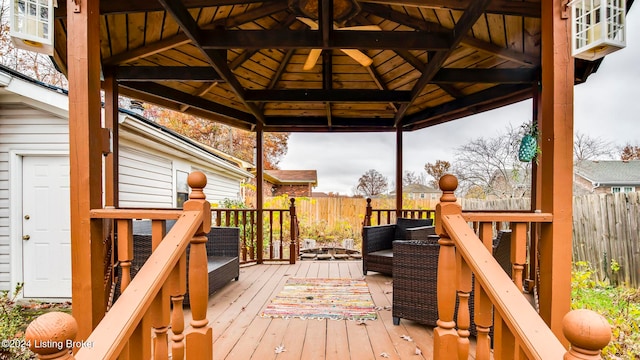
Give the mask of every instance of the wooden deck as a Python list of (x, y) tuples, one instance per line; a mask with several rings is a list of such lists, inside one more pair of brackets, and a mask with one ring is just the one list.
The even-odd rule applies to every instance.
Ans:
[[(404, 319), (398, 327), (393, 325), (390, 307), (392, 303), (392, 278), (373, 273), (365, 277), (376, 306), (386, 310), (378, 310), (378, 319), (359, 326), (355, 321), (284, 319), (263, 318), (258, 315), (270, 301), (281, 289), (288, 277), (333, 277), (362, 278), (361, 261), (301, 261), (294, 265), (255, 265), (242, 267), (239, 281), (230, 283), (210, 298), (207, 316), (213, 329), (214, 359), (230, 359), (234, 360), (249, 359), (372, 359), (385, 358), (380, 354), (387, 353), (390, 359), (432, 359), (432, 328)], [(286, 351), (276, 354), (275, 349), (281, 344)], [(412, 342), (402, 339), (403, 334), (412, 337)], [(416, 347), (422, 351), (422, 355), (416, 355)]]

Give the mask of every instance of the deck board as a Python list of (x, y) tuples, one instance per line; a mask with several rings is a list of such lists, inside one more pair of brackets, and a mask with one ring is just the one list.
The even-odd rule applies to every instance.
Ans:
[[(366, 322), (365, 326), (353, 321), (262, 318), (260, 314), (290, 277), (300, 277), (363, 278), (361, 261), (300, 261), (294, 265), (282, 264), (251, 265), (241, 267), (239, 282), (232, 281), (209, 299), (207, 315), (213, 329), (214, 359), (243, 360), (262, 359), (378, 359), (383, 352), (388, 354), (390, 359), (432, 359), (433, 332), (431, 327), (403, 319), (398, 327), (393, 325), (390, 307), (392, 303), (392, 283), (390, 277), (374, 273), (365, 277), (375, 305), (379, 307), (377, 320)], [(275, 348), (282, 345), (285, 351), (276, 355)], [(409, 335), (414, 341), (403, 340), (402, 335)], [(422, 351), (422, 355), (416, 355), (416, 346)]]

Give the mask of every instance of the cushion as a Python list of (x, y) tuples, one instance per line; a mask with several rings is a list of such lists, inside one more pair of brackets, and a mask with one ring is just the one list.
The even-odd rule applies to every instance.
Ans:
[(406, 229), (408, 228), (425, 226), (429, 226), (433, 225), (433, 219), (416, 219), (402, 218), (398, 218), (397, 221), (395, 231), (395, 235), (394, 239), (406, 239)]

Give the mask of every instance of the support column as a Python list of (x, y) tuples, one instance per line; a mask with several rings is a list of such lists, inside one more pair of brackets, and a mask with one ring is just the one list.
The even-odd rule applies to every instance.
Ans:
[(573, 110), (574, 60), (571, 56), (570, 45), (570, 19), (562, 19), (563, 1), (542, 0), (542, 89), (541, 98), (542, 116), (540, 124), (541, 144), (542, 150), (539, 169), (543, 186), (540, 194), (541, 210), (553, 214), (553, 222), (542, 224), (539, 248), (540, 254), (540, 314), (558, 338), (568, 345), (561, 328), (562, 319), (570, 310), (571, 269), (572, 253), (572, 206), (573, 154)]
[(256, 129), (256, 195), (257, 223), (256, 227), (257, 237), (257, 244), (256, 248), (257, 254), (257, 263), (259, 264), (263, 263), (263, 243), (264, 239), (263, 228), (263, 198), (264, 162), (264, 137), (262, 123), (258, 122)]
[(105, 206), (119, 208), (119, 203), (118, 172), (119, 166), (118, 162), (119, 156), (119, 127), (118, 84), (113, 74), (110, 70), (105, 76), (104, 84), (105, 102), (105, 128), (111, 132), (111, 152), (105, 156)]
[(402, 213), (403, 203), (402, 190), (403, 168), (403, 136), (401, 124), (396, 127), (396, 178), (395, 183), (396, 199), (396, 218), (400, 218)]
[(78, 323), (78, 331), (77, 340), (86, 339), (92, 330), (103, 317), (106, 309), (104, 283), (104, 247), (101, 222), (91, 220), (89, 212), (93, 209), (102, 207), (102, 181), (100, 75), (99, 1), (82, 1), (78, 3), (79, 13), (74, 6), (67, 6), (69, 107), (70, 197), (72, 288), (73, 314)]

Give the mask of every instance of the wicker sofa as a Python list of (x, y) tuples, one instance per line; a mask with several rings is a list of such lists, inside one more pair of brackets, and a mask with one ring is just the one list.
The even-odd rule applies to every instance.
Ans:
[[(208, 271), (209, 285), (208, 294), (211, 295), (224, 286), (230, 281), (239, 279), (239, 263), (240, 237), (239, 228), (233, 227), (211, 227), (206, 245), (208, 261)], [(133, 278), (151, 254), (151, 221), (147, 220), (134, 221), (133, 225), (134, 257), (131, 268), (131, 274)], [(167, 220), (167, 233), (175, 223), (173, 220)], [(187, 292), (185, 295), (185, 304), (189, 304), (188, 280), (187, 276)], [(189, 260), (189, 249), (190, 245), (187, 246), (187, 267)]]
[[(396, 241), (393, 245), (394, 256), (393, 261), (393, 302), (392, 313), (394, 325), (399, 325), (401, 318), (412, 320), (435, 327), (438, 319), (437, 300), (437, 271), (439, 250), (438, 235), (433, 235), (429, 229), (417, 229), (409, 234), (410, 239), (405, 241)], [(506, 272), (511, 267), (510, 259), (511, 239), (511, 231), (499, 231), (497, 236), (493, 241), (493, 255)], [(473, 317), (474, 309), (473, 289), (469, 300), (471, 315)], [(472, 323), (470, 329), (471, 334), (476, 336), (475, 325)]]
[(398, 218), (396, 224), (372, 226), (367, 226), (363, 227), (362, 257), (363, 273), (366, 276), (368, 271), (374, 271), (388, 275), (392, 275), (393, 249), (393, 242), (396, 240), (403, 240), (407, 239), (407, 230), (411, 228), (430, 226), (434, 223), (432, 219), (418, 219)]

